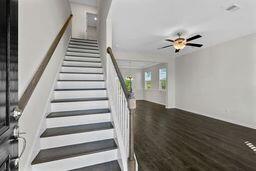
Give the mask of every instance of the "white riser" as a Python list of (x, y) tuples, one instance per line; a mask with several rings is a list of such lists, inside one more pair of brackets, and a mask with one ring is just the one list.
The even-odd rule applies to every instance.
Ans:
[(76, 67), (62, 67), (61, 70), (61, 72), (79, 72), (94, 73), (102, 73), (103, 71), (103, 69), (101, 68), (90, 68)]
[(81, 57), (77, 57), (67, 56), (66, 55), (65, 60), (73, 60), (86, 61), (97, 61), (97, 62), (102, 60), (99, 58), (95, 58)]
[(98, 54), (85, 53), (71, 52), (67, 52), (66, 55), (75, 55), (88, 56), (96, 57), (100, 57), (100, 55)]
[(112, 150), (96, 153), (86, 155), (82, 156), (76, 157), (60, 160), (44, 163), (38, 164), (33, 166), (33, 171), (62, 171), (75, 169), (84, 167), (98, 164), (108, 162), (115, 160), (118, 160), (118, 151), (119, 150), (116, 149)]
[(79, 110), (88, 110), (93, 109), (106, 108), (110, 107), (108, 105), (108, 100), (104, 100), (100, 101), (91, 101), (73, 102), (67, 102), (55, 103), (51, 103), (51, 111), (54, 112), (66, 111)]
[(76, 51), (80, 51), (90, 53), (91, 52), (95, 53), (99, 53), (99, 50), (91, 50), (90, 48), (88, 49), (82, 49), (78, 48), (80, 49), (72, 48), (68, 48), (68, 50)]
[(93, 47), (97, 46), (98, 48), (98, 46), (99, 45), (90, 43), (82, 42), (76, 42), (72, 41), (70, 42), (71, 44), (70, 45), (76, 44), (84, 46)]
[(84, 42), (95, 43), (99, 42), (97, 40), (83, 39), (77, 39), (71, 38), (70, 42), (71, 41), (75, 41)]
[(105, 88), (105, 82), (101, 81), (102, 82), (95, 81), (97, 82), (91, 81), (83, 81), (85, 82), (81, 81), (58, 81), (56, 87), (58, 89), (74, 89), (78, 88), (76, 89), (91, 88)]
[(74, 66), (90, 66), (101, 67), (101, 63), (87, 62), (75, 62), (65, 61), (64, 60), (63, 65)]
[(89, 124), (98, 123), (109, 122), (111, 121), (110, 114), (111, 113), (104, 113), (100, 114), (93, 114), (89, 115), (75, 116), (66, 117), (48, 118), (46, 120), (47, 124), (47, 128), (61, 127), (70, 126), (80, 125)]
[(54, 93), (54, 97), (55, 101), (57, 99), (65, 99), (82, 98), (88, 98), (103, 97), (107, 97), (107, 93), (106, 90), (84, 90), (82, 91), (55, 91)]
[(88, 48), (96, 50), (100, 50), (99, 49), (98, 47), (89, 47), (77, 45), (69, 45), (69, 48), (78, 48), (76, 47), (81, 48)]
[(62, 80), (103, 80), (103, 74), (69, 74), (71, 73), (65, 74), (66, 73), (62, 73), (59, 75), (59, 79)]
[(104, 130), (94, 131), (82, 133), (65, 135), (55, 136), (54, 137), (40, 138), (40, 145), (41, 149), (47, 149), (51, 148), (60, 147), (77, 144), (86, 143), (96, 141), (105, 140), (114, 138), (114, 129), (107, 129), (109, 130)]

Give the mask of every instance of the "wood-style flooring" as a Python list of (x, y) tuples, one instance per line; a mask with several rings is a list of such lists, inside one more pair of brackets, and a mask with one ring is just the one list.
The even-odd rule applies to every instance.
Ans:
[(163, 106), (149, 102), (143, 101), (137, 101), (137, 106), (135, 120), (135, 151), (139, 166), (139, 171), (256, 171), (256, 152), (253, 151), (243, 143), (248, 140), (256, 146), (256, 130), (247, 128), (218, 120), (191, 113), (176, 109), (170, 109), (168, 110)]

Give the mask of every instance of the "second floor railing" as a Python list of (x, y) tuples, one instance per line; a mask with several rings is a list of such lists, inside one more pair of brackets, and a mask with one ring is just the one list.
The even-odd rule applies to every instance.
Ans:
[(124, 169), (130, 171), (135, 171), (135, 165), (136, 163), (134, 159), (135, 158), (134, 153), (134, 117), (136, 106), (136, 100), (132, 95), (127, 89), (123, 78), (118, 66), (111, 48), (109, 47), (107, 51), (110, 57), (106, 59), (107, 85), (111, 106), (112, 114), (115, 127), (119, 146)]

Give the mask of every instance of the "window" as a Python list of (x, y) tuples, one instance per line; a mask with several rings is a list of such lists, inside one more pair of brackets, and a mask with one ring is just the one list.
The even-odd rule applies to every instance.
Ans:
[(163, 68), (159, 69), (159, 89), (162, 90), (166, 90), (167, 86), (167, 69), (166, 68)]
[(145, 88), (146, 90), (152, 88), (152, 72), (145, 72)]
[(129, 92), (131, 92), (132, 88), (132, 80), (127, 78), (125, 80), (126, 87)]

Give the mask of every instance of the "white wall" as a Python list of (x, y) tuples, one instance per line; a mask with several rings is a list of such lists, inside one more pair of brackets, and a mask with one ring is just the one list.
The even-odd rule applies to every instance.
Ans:
[[(24, 0), (19, 2), (19, 96), (20, 98), (46, 54), (51, 44), (68, 18), (71, 13), (69, 2), (66, 0)], [(20, 131), (26, 132), (27, 146), (26, 150), (21, 160), (20, 167), (20, 171), (29, 171), (28, 165), (31, 161), (37, 150), (36, 146), (37, 146), (36, 142), (39, 136), (39, 130), (41, 122), (45, 116), (49, 102), (49, 97), (55, 78), (57, 72), (64, 56), (68, 41), (71, 35), (71, 26), (64, 35), (47, 67), (23, 113), (23, 114), (19, 121)]]
[[(153, 94), (157, 94), (157, 96), (150, 99), (149, 94), (151, 93), (147, 92), (143, 92), (144, 96), (144, 100), (146, 97), (147, 99), (152, 101), (153, 102), (164, 104), (166, 105), (166, 108), (175, 108), (175, 73), (174, 58), (170, 56), (161, 56), (149, 54), (141, 53), (132, 53), (124, 51), (119, 50), (116, 48), (114, 48), (115, 57), (119, 60), (146, 61), (161, 63), (165, 63), (165, 65), (167, 68), (168, 72), (167, 77), (168, 87), (166, 92), (161, 92), (155, 89), (155, 93), (153, 93), (153, 90), (151, 90)], [(142, 84), (144, 84), (144, 73), (142, 73), (143, 75)], [(162, 97), (166, 96), (165, 97), (165, 98)]]
[(143, 68), (143, 87), (146, 87), (145, 86), (145, 81), (144, 83), (145, 78), (144, 77), (145, 77), (144, 73), (147, 72), (152, 72), (152, 88), (146, 90), (145, 88), (143, 89), (144, 91), (144, 100), (145, 100), (156, 103), (164, 105), (168, 104), (167, 103), (167, 90), (160, 90), (159, 85), (159, 69), (163, 68), (167, 68), (168, 71), (167, 64), (160, 64), (144, 69)]
[(97, 9), (94, 7), (92, 7), (76, 3), (69, 3), (71, 4), (71, 8), (73, 16), (72, 25), (72, 37), (77, 38), (87, 39), (87, 33), (86, 35), (87, 25), (87, 13), (97, 14)]
[(111, 18), (112, 18), (110, 10), (112, 0), (106, 0), (102, 1), (102, 0), (97, 2), (99, 3), (98, 5), (99, 9), (98, 20), (99, 21), (97, 29), (98, 35), (99, 45), (102, 62), (104, 70), (104, 73), (106, 73), (106, 71), (107, 59), (106, 61), (107, 54), (106, 50), (108, 46), (112, 47), (112, 23)]
[(175, 63), (176, 67), (176, 107), (182, 109), (200, 114), (238, 124), (254, 128), (256, 128), (256, 34), (227, 42), (213, 47), (204, 49), (198, 52), (183, 56), (177, 58)]
[(96, 27), (90, 26), (88, 26), (87, 29), (87, 39), (93, 40), (97, 40), (98, 38), (97, 31)]
[(144, 77), (143, 74), (142, 69), (132, 69), (124, 68), (120, 68), (122, 74), (124, 79), (128, 76), (132, 75), (133, 79), (132, 84), (132, 88), (135, 94), (136, 100), (144, 100), (144, 90), (143, 81)]

